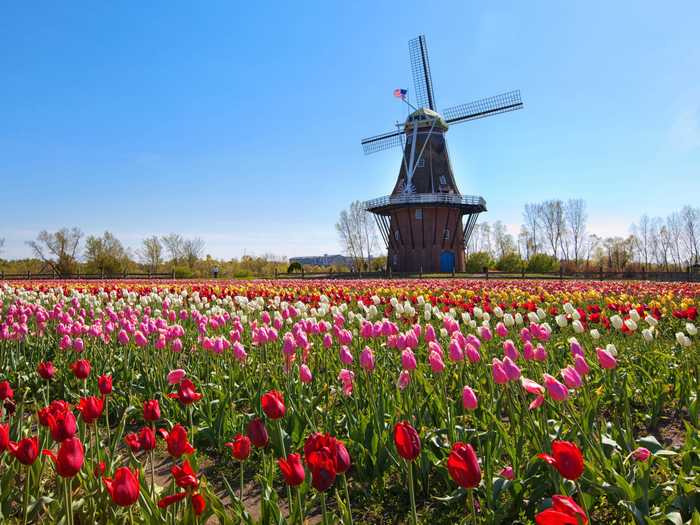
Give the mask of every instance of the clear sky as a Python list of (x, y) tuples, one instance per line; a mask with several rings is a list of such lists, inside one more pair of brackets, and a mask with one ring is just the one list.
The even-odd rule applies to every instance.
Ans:
[(209, 254), (222, 257), (269, 253), (290, 256), (339, 252), (334, 225), (339, 212), (351, 202), (389, 194), (395, 181), (401, 154), (397, 149), (364, 157), (359, 140), (388, 130), (407, 114), (392, 89), (405, 86), (412, 93), (407, 41), (420, 33), (426, 33), (438, 109), (521, 88), (525, 109), (452, 127), (447, 135), (453, 166), (461, 193), (484, 195), (489, 208), (484, 220), (501, 220), (516, 232), (524, 202), (580, 196), (588, 202), (590, 230), (606, 235), (624, 235), (641, 214), (665, 215), (685, 204), (700, 205), (700, 3), (696, 1), (476, 2), (372, 2), (5, 2), (0, 13), (0, 237), (6, 237), (5, 258), (29, 255), (25, 242), (42, 230), (76, 225), (93, 235), (109, 229), (132, 248), (145, 236), (173, 232), (204, 238)]

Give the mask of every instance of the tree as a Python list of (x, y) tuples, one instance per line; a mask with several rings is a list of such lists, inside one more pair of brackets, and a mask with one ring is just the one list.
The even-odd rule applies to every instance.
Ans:
[(342, 210), (340, 214), (339, 219), (335, 226), (339, 236), (339, 239), (344, 251), (353, 261), (354, 266), (358, 269), (369, 268), (369, 259), (372, 252), (376, 250), (378, 243), (376, 231), (376, 227), (368, 211), (366, 211), (361, 201), (353, 201), (348, 210)]
[(143, 263), (146, 264), (151, 272), (157, 272), (158, 268), (162, 262), (163, 246), (161, 242), (157, 236), (153, 236), (147, 238), (142, 241), (142, 246), (139, 252), (140, 257)]
[(631, 228), (634, 246), (640, 256), (640, 262), (643, 262), (644, 268), (647, 269), (648, 267), (652, 245), (652, 226), (651, 221), (648, 215), (644, 214), (640, 219), (639, 224), (633, 224)]
[(64, 228), (52, 233), (44, 230), (39, 233), (35, 241), (28, 241), (27, 243), (32, 249), (35, 256), (51, 267), (54, 272), (60, 276), (70, 275), (75, 268), (77, 261), (76, 256), (83, 233), (80, 229), (74, 227), (73, 229)]
[(524, 206), (523, 219), (524, 220), (523, 229), (529, 237), (528, 246), (528, 258), (530, 253), (537, 253), (538, 249), (538, 235), (540, 223), (541, 205), (529, 203)]
[(466, 263), (466, 272), (471, 273), (478, 273), (483, 272), (485, 268), (491, 268), (494, 264), (490, 254), (484, 251), (482, 251), (473, 253), (467, 258)]
[(169, 256), (169, 261), (174, 265), (181, 264), (184, 258), (184, 245), (185, 241), (183, 237), (178, 234), (172, 233), (161, 238), (162, 242)]
[(574, 262), (578, 265), (580, 255), (586, 236), (586, 222), (587, 218), (585, 201), (582, 199), (571, 199), (567, 201), (565, 208), (565, 217), (568, 224), (568, 230), (571, 236), (571, 240), (573, 244), (573, 248)]
[(496, 268), (501, 271), (506, 272), (514, 273), (519, 272), (523, 269), (523, 262), (519, 254), (515, 252), (511, 252), (503, 254), (496, 263)]
[(501, 221), (496, 221), (492, 227), (492, 233), (495, 249), (495, 257), (500, 259), (504, 256), (515, 252), (516, 251), (514, 239), (507, 231), (504, 225)]
[(4, 248), (5, 240), (4, 238), (0, 238), (0, 252), (1, 254)]
[(680, 211), (681, 229), (682, 232), (681, 237), (687, 253), (689, 264), (699, 263), (700, 237), (700, 208), (694, 208), (690, 206), (684, 206)]
[(556, 271), (559, 266), (559, 262), (554, 256), (542, 253), (536, 253), (531, 256), (527, 265), (526, 271), (530, 273), (547, 273)]
[(103, 272), (107, 274), (116, 274), (122, 272), (127, 266), (129, 259), (128, 255), (122, 244), (114, 235), (107, 231), (105, 231), (102, 237), (88, 236), (85, 242), (85, 259), (89, 270)]
[(613, 271), (623, 271), (627, 265), (633, 260), (634, 241), (633, 235), (629, 237), (625, 239), (619, 237), (609, 238), (605, 239), (604, 244), (607, 254), (608, 264), (608, 268)]
[(205, 243), (200, 237), (196, 237), (194, 238), (185, 240), (182, 245), (182, 255), (189, 268), (192, 269), (197, 261), (200, 259), (204, 250)]
[(680, 214), (674, 212), (667, 217), (666, 224), (670, 246), (671, 257), (677, 269), (680, 269), (682, 264), (681, 244), (681, 240), (683, 229)]
[(547, 240), (552, 251), (553, 256), (558, 259), (559, 248), (561, 244), (563, 234), (566, 226), (565, 221), (562, 201), (558, 200), (550, 200), (545, 202), (540, 206), (539, 213), (540, 221), (543, 227), (545, 237)]

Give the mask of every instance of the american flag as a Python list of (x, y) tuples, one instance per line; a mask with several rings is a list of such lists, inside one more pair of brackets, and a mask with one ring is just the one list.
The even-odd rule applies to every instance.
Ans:
[(393, 95), (398, 98), (400, 98), (403, 100), (406, 98), (407, 94), (407, 89), (404, 89), (398, 88), (394, 90)]

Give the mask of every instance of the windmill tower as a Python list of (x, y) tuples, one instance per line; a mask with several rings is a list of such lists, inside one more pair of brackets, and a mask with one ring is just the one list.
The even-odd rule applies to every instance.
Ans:
[(403, 125), (396, 124), (398, 130), (362, 140), (365, 155), (399, 146), (403, 148), (403, 157), (397, 181), (390, 195), (365, 202), (365, 208), (373, 213), (388, 251), (388, 264), (392, 270), (402, 272), (440, 272), (465, 271), (464, 251), (479, 214), (486, 211), (486, 201), (480, 196), (462, 195), (457, 188), (449, 157), (445, 136), (450, 125), (464, 122), (523, 108), (519, 90), (448, 108), (441, 115), (436, 109), (425, 37), (421, 35), (409, 41), (411, 69), (414, 81), (416, 107), (406, 101), (406, 90), (396, 90), (394, 94), (402, 99), (412, 110)]

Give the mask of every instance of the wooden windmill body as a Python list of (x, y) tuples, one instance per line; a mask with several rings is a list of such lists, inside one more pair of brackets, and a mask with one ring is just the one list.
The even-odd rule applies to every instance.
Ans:
[(451, 166), (445, 135), (450, 125), (522, 108), (519, 91), (515, 91), (447, 109), (442, 115), (436, 112), (425, 37), (421, 35), (409, 42), (409, 47), (418, 108), (406, 101), (405, 90), (395, 92), (414, 110), (398, 130), (361, 141), (366, 154), (398, 146), (403, 148), (403, 157), (397, 180), (391, 195), (365, 202), (365, 208), (373, 213), (388, 251), (388, 266), (395, 272), (441, 272), (464, 271), (466, 246), (479, 214), (487, 210), (483, 197), (463, 195), (459, 192)]

